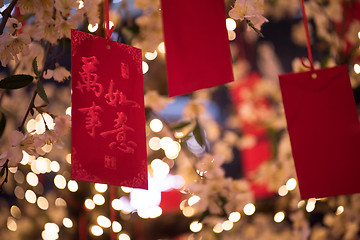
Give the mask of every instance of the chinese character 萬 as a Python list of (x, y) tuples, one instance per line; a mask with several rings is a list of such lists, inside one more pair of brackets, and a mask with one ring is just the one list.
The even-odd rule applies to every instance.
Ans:
[(84, 88), (89, 92), (90, 90), (93, 91), (96, 96), (96, 97), (100, 97), (101, 93), (102, 95), (103, 88), (101, 84), (97, 82), (98, 80), (98, 75), (94, 72), (97, 70), (95, 65), (99, 63), (96, 57), (92, 56), (93, 57), (82, 57), (82, 62), (84, 63), (82, 67), (82, 71), (79, 73), (81, 77), (82, 81), (82, 82), (78, 81), (78, 86), (75, 87), (80, 90), (82, 93)]

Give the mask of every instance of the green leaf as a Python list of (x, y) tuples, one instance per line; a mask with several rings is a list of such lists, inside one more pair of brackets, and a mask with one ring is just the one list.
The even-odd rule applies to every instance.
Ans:
[(7, 77), (0, 81), (0, 88), (7, 89), (17, 89), (25, 87), (33, 81), (33, 77), (29, 75), (20, 74), (18, 75), (14, 75)]
[(0, 176), (1, 178), (4, 174), (7, 167), (7, 164), (4, 164), (2, 167), (1, 171), (0, 169)]
[(5, 129), (6, 123), (6, 117), (4, 113), (2, 112), (0, 112), (0, 137), (1, 137)]
[(192, 122), (190, 121), (188, 122), (183, 122), (176, 125), (170, 127), (171, 130), (178, 130), (183, 128), (191, 124)]
[(204, 146), (204, 141), (202, 136), (201, 131), (199, 124), (196, 124), (196, 125), (193, 131), (193, 134), (196, 140), (200, 146)]
[(40, 79), (37, 83), (37, 94), (47, 103), (49, 103), (49, 101), (45, 91), (41, 80)]
[(39, 73), (38, 69), (37, 60), (36, 61), (37, 57), (36, 56), (32, 62), (32, 64), (33, 70), (36, 76), (39, 77)]

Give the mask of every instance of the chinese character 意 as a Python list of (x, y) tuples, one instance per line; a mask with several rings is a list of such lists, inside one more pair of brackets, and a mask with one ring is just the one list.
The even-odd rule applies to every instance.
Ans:
[(95, 65), (99, 63), (96, 57), (92, 56), (93, 57), (82, 57), (83, 66), (82, 67), (82, 71), (79, 73), (81, 77), (82, 81), (82, 82), (78, 81), (78, 85), (76, 88), (80, 90), (82, 93), (84, 88), (89, 92), (90, 90), (93, 91), (96, 96), (96, 97), (100, 97), (101, 93), (102, 95), (103, 88), (101, 84), (97, 82), (98, 80), (98, 75), (94, 72), (97, 70)]
[(88, 131), (88, 134), (92, 137), (96, 136), (95, 135), (95, 128), (98, 127), (102, 126), (102, 124), (99, 119), (99, 111), (103, 111), (103, 109), (99, 106), (95, 105), (95, 102), (92, 102), (92, 106), (87, 108), (79, 108), (78, 110), (81, 112), (86, 114), (85, 123), (85, 127)]
[(123, 112), (117, 112), (117, 119), (114, 120), (115, 123), (114, 126), (115, 129), (108, 131), (106, 131), (99, 134), (103, 137), (106, 137), (113, 134), (116, 134), (115, 141), (111, 142), (108, 146), (112, 149), (116, 148), (123, 152), (128, 153), (134, 153), (134, 148), (138, 145), (133, 141), (127, 141), (127, 131), (135, 131), (134, 129), (126, 125), (127, 121), (127, 117), (125, 113)]
[(118, 90), (114, 90), (114, 83), (111, 79), (108, 91), (109, 92), (104, 95), (107, 103), (112, 106), (117, 106), (117, 104), (122, 105), (127, 105), (131, 107), (138, 108), (140, 108), (139, 104), (137, 102), (130, 100), (128, 100), (126, 95)]

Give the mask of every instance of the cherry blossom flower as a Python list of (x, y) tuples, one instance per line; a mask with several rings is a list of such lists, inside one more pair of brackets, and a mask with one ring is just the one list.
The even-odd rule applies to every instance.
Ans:
[(48, 69), (44, 76), (45, 79), (49, 79), (54, 78), (54, 80), (58, 82), (62, 82), (65, 80), (70, 79), (68, 78), (72, 75), (71, 74), (65, 67), (60, 66), (57, 64), (56, 63), (56, 67), (54, 70)]
[(4, 34), (0, 35), (0, 60), (3, 67), (5, 67), (9, 62), (9, 61), (13, 60), (13, 56), (8, 47), (10, 44), (12, 40), (11, 36), (7, 33), (2, 33)]
[(70, 12), (71, 10), (78, 7), (79, 5), (80, 4), (76, 1), (72, 0), (55, 0), (55, 5), (54, 3), (55, 8), (61, 12), (64, 17), (68, 17), (71, 13)]
[(245, 20), (252, 22), (247, 24), (253, 24), (256, 29), (259, 29), (263, 23), (268, 21), (266, 18), (262, 16), (264, 13), (264, 1), (262, 0), (236, 0), (234, 7), (229, 11), (229, 16), (234, 19), (239, 19), (240, 21)]
[(14, 35), (15, 31), (21, 29), (22, 25), (22, 23), (19, 23), (17, 19), (13, 18), (9, 18), (5, 26), (6, 26), (7, 30), (8, 33), (12, 35), (13, 33)]
[(71, 126), (71, 117), (68, 115), (64, 115), (66, 116), (60, 116), (55, 118), (54, 123), (55, 121), (55, 125), (54, 130), (57, 135), (62, 136), (66, 135), (68, 133), (69, 129)]
[(198, 101), (192, 100), (185, 106), (183, 113), (184, 117), (186, 118), (193, 119), (197, 117), (202, 114), (204, 114), (206, 110), (204, 105)]
[(7, 33), (3, 33), (0, 37), (0, 60), (3, 66), (5, 67), (9, 62), (15, 58), (17, 61), (17, 56), (20, 52), (24, 51), (28, 51), (29, 45), (31, 41), (30, 37), (27, 33), (23, 33), (17, 36), (12, 36)]

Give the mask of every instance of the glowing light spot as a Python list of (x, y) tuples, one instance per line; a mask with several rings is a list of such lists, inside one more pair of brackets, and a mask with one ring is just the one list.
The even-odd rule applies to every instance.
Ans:
[(162, 139), (161, 137), (160, 143), (160, 147), (165, 150), (165, 149), (173, 143), (173, 140), (169, 137), (163, 137)]
[(191, 197), (188, 199), (188, 202), (189, 206), (193, 206), (195, 204), (200, 201), (200, 197), (195, 195)]
[(72, 108), (70, 107), (68, 107), (65, 112), (65, 114), (71, 116), (71, 114)]
[(119, 222), (115, 221), (112, 223), (112, 228), (113, 232), (117, 233), (121, 231), (122, 230), (122, 226)]
[(50, 163), (50, 167), (51, 171), (56, 172), (58, 172), (60, 169), (60, 165), (57, 161), (53, 161)]
[(284, 212), (277, 212), (274, 216), (274, 221), (277, 223), (279, 223), (283, 221), (285, 217), (285, 216)]
[(337, 209), (335, 214), (338, 215), (342, 214), (344, 211), (344, 207), (343, 206), (339, 206)]
[(228, 220), (224, 221), (222, 224), (222, 228), (226, 231), (228, 231), (232, 229), (234, 225), (233, 222), (232, 222)]
[(27, 190), (25, 193), (25, 199), (30, 203), (34, 204), (36, 201), (36, 194), (31, 190)]
[(149, 141), (149, 146), (152, 150), (156, 151), (160, 149), (161, 148), (160, 145), (160, 138), (156, 137), (152, 137)]
[(232, 212), (231, 214), (230, 212), (229, 219), (231, 222), (238, 222), (241, 218), (241, 214), (238, 212)]
[(45, 144), (42, 148), (41, 146), (41, 151), (42, 149), (45, 153), (49, 153), (52, 149), (52, 144)]
[(19, 199), (23, 199), (24, 197), (24, 189), (22, 187), (18, 186), (16, 186), (14, 190), (14, 192), (15, 196)]
[(122, 186), (121, 188), (123, 192), (128, 193), (132, 192), (133, 188), (127, 187)]
[(151, 61), (152, 60), (156, 59), (157, 55), (157, 51), (156, 50), (153, 52), (147, 52), (145, 53), (145, 57), (146, 59)]
[(195, 213), (195, 212), (194, 208), (190, 207), (191, 206), (187, 206), (183, 208), (182, 212), (185, 217), (192, 217)]
[(180, 149), (181, 149), (181, 147), (179, 143), (175, 141), (173, 141), (169, 144), (168, 144), (164, 150), (165, 150), (165, 154), (167, 158), (172, 159), (174, 159), (178, 157)]
[(231, 18), (227, 18), (226, 21), (226, 26), (227, 30), (235, 30), (236, 28), (236, 24), (235, 20)]
[(161, 216), (162, 214), (162, 208), (158, 206), (153, 206), (155, 207), (151, 207), (149, 210), (149, 217), (152, 218), (156, 218)]
[(148, 72), (149, 68), (149, 66), (146, 62), (142, 61), (142, 68), (143, 74), (146, 74)]
[(229, 41), (233, 41), (236, 37), (236, 35), (235, 31), (228, 31), (228, 37)]
[(68, 185), (68, 189), (72, 192), (76, 192), (78, 190), (78, 186), (77, 182), (73, 180), (69, 180)]
[(26, 180), (29, 185), (33, 186), (37, 186), (39, 182), (38, 178), (36, 174), (32, 172), (29, 172), (26, 177)]
[(104, 196), (103, 196), (100, 194), (95, 194), (93, 198), (94, 203), (97, 205), (103, 205), (105, 203), (105, 199)]
[(164, 42), (162, 42), (158, 45), (158, 49), (161, 53), (165, 53), (165, 46)]
[(316, 200), (315, 198), (310, 198), (307, 203), (306, 207), (306, 211), (308, 212), (312, 212), (315, 208)]
[(66, 163), (67, 161), (70, 165), (71, 163), (71, 154), (70, 153), (66, 155)]
[(36, 123), (37, 123), (34, 119), (30, 119), (27, 124), (26, 127), (27, 131), (33, 134), (35, 134), (35, 132), (33, 132), (36, 128)]
[(290, 178), (286, 183), (286, 186), (287, 190), (291, 191), (295, 189), (297, 184), (296, 180), (294, 178)]
[(358, 37), (360, 40), (360, 32), (358, 32)]
[(45, 231), (52, 235), (54, 235), (58, 233), (59, 232), (59, 228), (57, 224), (48, 222), (49, 223), (46, 223), (44, 227)]
[(67, 218), (64, 218), (63, 221), (63, 225), (67, 228), (72, 228), (73, 227), (73, 223), (71, 219)]
[(97, 191), (101, 193), (103, 193), (108, 189), (108, 185), (106, 184), (95, 183), (94, 186), (94, 187), (96, 190)]
[(256, 209), (254, 205), (255, 204), (249, 203), (245, 205), (243, 210), (245, 214), (249, 216), (254, 214), (254, 213)]
[(7, 222), (7, 228), (11, 231), (16, 231), (17, 229), (17, 224), (15, 219), (11, 217), (8, 217)]
[(287, 185), (283, 185), (279, 188), (278, 193), (280, 196), (283, 196), (287, 195), (288, 191), (287, 187), (285, 186)]
[(139, 208), (137, 211), (138, 216), (144, 219), (146, 219), (150, 218), (149, 211), (149, 209), (147, 208)]
[(182, 132), (176, 132), (175, 131), (174, 136), (179, 139), (184, 137), (184, 133)]
[(130, 240), (130, 238), (128, 234), (124, 233), (123, 233), (119, 235), (119, 240)]
[(303, 207), (305, 205), (305, 201), (304, 200), (300, 200), (302, 201), (299, 201), (297, 205), (299, 209), (300, 208)]
[(154, 159), (151, 163), (150, 165), (153, 170), (153, 177), (159, 180), (161, 180), (165, 179), (168, 174), (170, 170), (170, 169), (169, 165), (162, 161), (163, 160), (158, 159)]
[(35, 164), (37, 166), (35, 166), (38, 172), (42, 173), (46, 173), (51, 172), (50, 166), (51, 162), (50, 159), (41, 157), (40, 157), (36, 159)]
[(13, 205), (10, 209), (10, 211), (11, 215), (15, 218), (20, 218), (21, 216), (21, 211), (17, 206)]
[(98, 28), (98, 24), (95, 24), (93, 27), (90, 23), (88, 26), (88, 30), (91, 32), (95, 32)]
[(79, 0), (79, 4), (78, 9), (80, 9), (84, 7), (84, 2), (81, 0)]
[(104, 228), (108, 228), (111, 227), (111, 222), (107, 217), (100, 215), (99, 217), (98, 215), (97, 222), (100, 226)]
[(359, 64), (355, 64), (354, 66), (354, 70), (356, 74), (360, 74), (360, 65)]
[(113, 209), (117, 210), (118, 211), (122, 209), (123, 208), (123, 204), (121, 200), (119, 199), (115, 199), (112, 201), (112, 205)]
[(162, 124), (161, 120), (157, 119), (153, 119), (152, 121), (151, 119), (150, 126), (151, 130), (155, 132), (159, 132), (161, 131), (163, 127), (163, 122)]
[(221, 233), (223, 230), (222, 223), (218, 223), (214, 226), (213, 231), (216, 233)]
[(66, 180), (64, 176), (60, 175), (56, 175), (54, 179), (54, 183), (56, 187), (60, 189), (64, 189), (66, 186)]
[(49, 204), (47, 199), (44, 197), (40, 196), (37, 200), (37, 204), (39, 208), (43, 210), (47, 210), (49, 208)]
[(55, 206), (60, 207), (66, 207), (67, 205), (65, 200), (61, 198), (57, 198), (55, 201)]
[(197, 232), (201, 231), (202, 227), (202, 223), (197, 222), (199, 221), (195, 221), (191, 223), (190, 226), (190, 230), (193, 232)]
[(91, 227), (91, 233), (95, 236), (101, 236), (103, 233), (103, 229), (99, 226), (95, 225)]
[(85, 207), (90, 210), (93, 210), (95, 208), (95, 204), (93, 200), (89, 199), (86, 199), (84, 203)]

